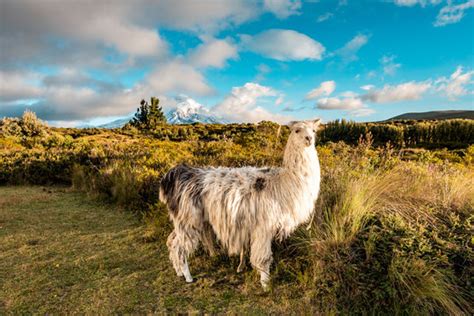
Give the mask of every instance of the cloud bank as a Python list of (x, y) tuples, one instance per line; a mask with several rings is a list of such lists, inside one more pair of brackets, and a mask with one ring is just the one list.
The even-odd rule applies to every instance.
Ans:
[(291, 117), (270, 112), (256, 103), (266, 97), (276, 97), (280, 94), (278, 92), (269, 87), (250, 82), (240, 87), (234, 87), (229, 95), (226, 96), (221, 102), (214, 106), (212, 110), (216, 112), (220, 116), (231, 122), (250, 122), (255, 123), (264, 120), (270, 120), (281, 123), (286, 123), (291, 120)]
[(325, 51), (325, 47), (315, 40), (304, 34), (292, 30), (278, 29), (271, 29), (253, 36), (247, 35), (242, 35), (241, 38), (243, 48), (273, 59), (283, 61), (321, 60), (322, 56)]

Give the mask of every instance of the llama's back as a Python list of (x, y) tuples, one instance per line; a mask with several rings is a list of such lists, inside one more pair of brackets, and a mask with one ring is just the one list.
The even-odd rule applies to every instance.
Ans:
[(265, 207), (261, 204), (273, 203), (264, 198), (272, 180), (281, 170), (277, 168), (257, 168), (253, 167), (231, 168), (198, 168), (180, 165), (173, 168), (163, 177), (160, 188), (160, 200), (167, 204), (172, 219), (183, 224), (191, 224), (196, 227), (202, 226), (205, 222), (209, 222), (219, 240), (228, 250), (230, 254), (238, 254), (249, 242), (251, 233), (257, 224), (261, 229), (266, 223), (262, 223), (265, 212), (258, 212)]

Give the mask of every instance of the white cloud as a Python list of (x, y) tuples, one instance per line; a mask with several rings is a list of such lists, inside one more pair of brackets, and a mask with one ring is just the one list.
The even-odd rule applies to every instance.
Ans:
[(401, 101), (416, 100), (420, 99), (423, 94), (431, 87), (431, 83), (427, 82), (418, 82), (413, 81), (405, 83), (394, 86), (392, 85), (386, 85), (381, 89), (370, 89), (367, 94), (363, 95), (361, 99), (377, 103), (388, 103)]
[(103, 16), (94, 20), (90, 20), (86, 23), (81, 23), (81, 26), (65, 30), (66, 35), (72, 36), (87, 41), (95, 41), (99, 43), (103, 42), (107, 45), (112, 45), (121, 52), (135, 56), (153, 56), (157, 57), (166, 53), (167, 49), (167, 44), (163, 41), (156, 30), (140, 26), (121, 20), (121, 18), (116, 16)]
[(394, 0), (394, 3), (399, 6), (404, 6), (411, 7), (417, 5), (419, 5), (423, 7), (427, 4), (437, 5), (438, 4), (442, 1), (440, 0)]
[[(347, 6), (348, 4), (348, 0), (339, 0), (338, 5), (340, 7)], [(319, 0), (315, 0), (317, 1)]]
[(463, 67), (458, 66), (455, 72), (448, 78), (443, 77), (438, 79), (435, 84), (439, 84), (437, 90), (443, 92), (449, 99), (453, 101), (462, 96), (469, 94), (469, 91), (465, 88), (469, 85), (474, 83), (471, 81), (471, 77), (474, 75), (474, 71), (469, 71), (463, 72)]
[[(84, 50), (94, 49), (98, 45), (104, 48), (112, 47), (123, 53), (135, 56), (153, 56), (164, 55), (167, 50), (167, 43), (162, 40), (153, 24), (137, 17), (144, 17), (146, 10), (125, 2), (120, 2), (113, 6), (104, 6), (105, 10), (99, 10), (96, 5), (88, 5), (81, 1), (52, 1), (42, 2), (40, 6), (36, 0), (26, 0), (21, 2), (13, 1), (2, 2), (2, 29), (1, 40), (9, 41), (15, 47), (5, 47), (4, 53), (8, 56), (19, 51), (28, 50), (31, 45), (37, 48), (36, 54), (42, 51), (64, 50), (69, 46), (77, 46)], [(55, 45), (49, 40), (45, 36), (50, 39), (55, 39), (59, 45)]]
[(368, 85), (361, 86), (360, 88), (363, 90), (368, 91), (375, 88), (375, 86), (373, 85), (368, 84)]
[(0, 71), (0, 101), (8, 102), (13, 101), (24, 99), (32, 99), (37, 98), (42, 96), (42, 92), (37, 82), (43, 77), (38, 74), (32, 73), (10, 72)]
[(464, 11), (471, 8), (474, 8), (474, 0), (470, 0), (463, 3), (454, 5), (450, 2), (439, 11), (437, 18), (434, 24), (436, 26), (444, 26), (448, 24), (458, 23), (464, 16)]
[(220, 116), (232, 122), (258, 122), (264, 120), (271, 120), (281, 123), (285, 123), (291, 120), (291, 118), (287, 116), (272, 113), (264, 108), (257, 105), (257, 101), (261, 98), (266, 97), (274, 97), (279, 94), (271, 88), (254, 83), (246, 83), (244, 86), (232, 88), (231, 93), (227, 96), (220, 103), (213, 107), (212, 111), (215, 111)]
[(340, 56), (343, 60), (344, 62), (349, 63), (358, 60), (357, 52), (365, 45), (367, 44), (369, 38), (367, 35), (359, 34), (358, 34), (343, 46), (342, 48), (338, 49), (335, 53)]
[(254, 81), (259, 82), (263, 81), (267, 78), (264, 77), (272, 71), (272, 70), (268, 65), (261, 63), (263, 64), (260, 64), (256, 67), (257, 73), (255, 77)]
[(26, 62), (43, 66), (49, 63), (62, 66), (67, 65), (95, 66), (109, 63), (103, 57), (111, 54), (111, 49), (125, 55), (119, 57), (126, 60), (146, 57), (161, 58), (166, 56), (168, 45), (156, 29), (163, 28), (188, 31), (200, 36), (215, 34), (223, 29), (241, 24), (258, 16), (263, 12), (263, 4), (254, 1), (242, 0), (198, 1), (192, 0), (146, 0), (106, 2), (95, 4), (89, 1), (49, 1), (24, 0), (20, 1), (1, 1), (0, 38), (2, 45), (2, 65)]
[(364, 107), (362, 108), (349, 111), (349, 114), (356, 117), (361, 117), (368, 116), (376, 112), (372, 109), (367, 107)]
[(191, 93), (203, 95), (207, 95), (213, 92), (212, 88), (207, 83), (203, 75), (193, 67), (179, 60), (176, 60), (158, 65), (155, 71), (151, 73), (147, 79), (147, 83), (154, 92), (159, 93)]
[(206, 41), (200, 45), (190, 53), (189, 57), (190, 63), (198, 67), (208, 67), (223, 68), (225, 65), (227, 60), (232, 59), (236, 59), (238, 56), (237, 47), (228, 39), (221, 40), (217, 39), (211, 39)]
[(302, 6), (301, 0), (264, 0), (264, 8), (272, 13), (280, 19), (284, 19), (292, 15), (300, 14), (300, 10)]
[(259, 73), (265, 74), (270, 73), (272, 69), (267, 65), (262, 63), (263, 64), (259, 64), (256, 68), (257, 69)]
[(299, 61), (308, 59), (309, 60), (321, 60), (325, 49), (323, 45), (304, 34), (292, 30), (276, 29), (270, 29), (254, 36), (244, 35), (241, 36), (242, 46), (247, 49), (273, 59), (284, 61), (294, 60)]
[(327, 110), (345, 110), (346, 114), (351, 116), (358, 117), (367, 116), (376, 112), (364, 104), (364, 103), (360, 96), (355, 93), (350, 91), (342, 92), (339, 97), (322, 98), (317, 101), (316, 106), (318, 109)]
[(336, 85), (335, 81), (327, 81), (323, 82), (316, 88), (307, 93), (306, 97), (305, 95), (305, 100), (309, 100), (317, 98), (321, 96), (327, 96), (331, 95), (334, 91), (336, 87)]
[(330, 98), (322, 98), (317, 101), (317, 108), (327, 110), (352, 110), (359, 109), (365, 107), (361, 99), (357, 97), (348, 97), (342, 98), (332, 97)]
[[(434, 23), (433, 24), (437, 27), (455, 23), (461, 21), (464, 16), (465, 11), (471, 8), (474, 8), (474, 0), (468, 0), (462, 3), (453, 4), (454, 1), (448, 0), (446, 4), (441, 9), (438, 14)], [(394, 0), (394, 3), (399, 6), (412, 7), (418, 5), (425, 8), (428, 4), (433, 5), (438, 5), (444, 1), (440, 0)]]
[(358, 94), (352, 91), (345, 91), (340, 94), (340, 96), (347, 98), (358, 98)]
[(373, 78), (377, 76), (377, 73), (374, 71), (369, 71), (367, 74), (367, 78)]
[(318, 15), (317, 22), (319, 23), (323, 22), (327, 20), (328, 20), (334, 16), (334, 14), (330, 12), (326, 12), (328, 13), (323, 14), (319, 16)]
[(325, 98), (319, 99), (316, 104), (317, 108), (327, 110), (345, 110), (348, 115), (357, 116), (367, 116), (376, 112), (363, 103), (366, 101), (377, 103), (387, 103), (410, 100), (418, 100), (432, 86), (430, 82), (416, 82), (412, 81), (394, 86), (390, 85), (386, 85), (381, 89), (377, 89), (372, 85), (365, 85), (360, 88), (368, 92), (362, 95), (349, 91), (342, 93), (337, 97)]
[(285, 99), (284, 95), (280, 95), (275, 101), (275, 105), (277, 106), (281, 105), (284, 101), (284, 97)]
[(242, 0), (197, 1), (193, 0), (141, 0), (142, 4), (138, 4), (134, 1), (130, 2), (129, 6), (134, 7), (136, 6), (145, 9), (151, 20), (167, 27), (202, 33), (215, 33), (223, 29), (237, 25), (254, 18), (260, 14), (261, 10), (256, 1)]
[(0, 72), (0, 116), (18, 116), (27, 108), (34, 110), (43, 120), (72, 121), (97, 117), (105, 117), (127, 115), (135, 110), (140, 100), (154, 96), (159, 97), (161, 103), (165, 108), (177, 103), (165, 96), (169, 93), (180, 92), (188, 92), (196, 94), (207, 94), (213, 92), (202, 75), (191, 66), (176, 60), (160, 66), (142, 82), (128, 89), (111, 82), (100, 81), (89, 76), (77, 69), (71, 68), (60, 69), (57, 73), (45, 76), (39, 73), (12, 73)]
[[(21, 115), (25, 108), (29, 108), (35, 111), (42, 119), (51, 120), (72, 121), (80, 119), (87, 119), (99, 116), (111, 116), (128, 114), (135, 109), (140, 99), (149, 97), (152, 92), (148, 88), (141, 86), (126, 90), (120, 88), (101, 90), (99, 86), (107, 83), (99, 83), (92, 78), (86, 77), (79, 71), (75, 69), (61, 69), (57, 74), (46, 76), (38, 73), (10, 74), (1, 73), (0, 78), (1, 99), (0, 116), (14, 116)], [(77, 74), (81, 81), (73, 81), (73, 74)], [(160, 99), (165, 100), (162, 96)]]
[(419, 3), (419, 0), (395, 0), (394, 3), (399, 6), (413, 6)]
[(383, 74), (391, 76), (395, 75), (396, 71), (401, 67), (401, 64), (395, 62), (395, 60), (396, 56), (392, 55), (384, 55), (380, 60), (383, 70)]

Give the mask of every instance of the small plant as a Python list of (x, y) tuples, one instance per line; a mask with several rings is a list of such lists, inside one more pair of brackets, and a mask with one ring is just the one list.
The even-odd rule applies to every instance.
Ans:
[(29, 110), (26, 110), (23, 114), (21, 119), (20, 121), (22, 129), (23, 135), (27, 137), (43, 136), (45, 133), (46, 123), (38, 119), (35, 113)]

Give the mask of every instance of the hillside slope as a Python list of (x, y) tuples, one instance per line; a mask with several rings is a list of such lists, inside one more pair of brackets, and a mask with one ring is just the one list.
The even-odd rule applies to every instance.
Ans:
[(418, 112), (411, 112), (402, 114), (391, 118), (386, 121), (401, 120), (434, 120), (457, 119), (474, 119), (474, 111), (468, 110), (448, 110), (444, 111), (440, 111)]

